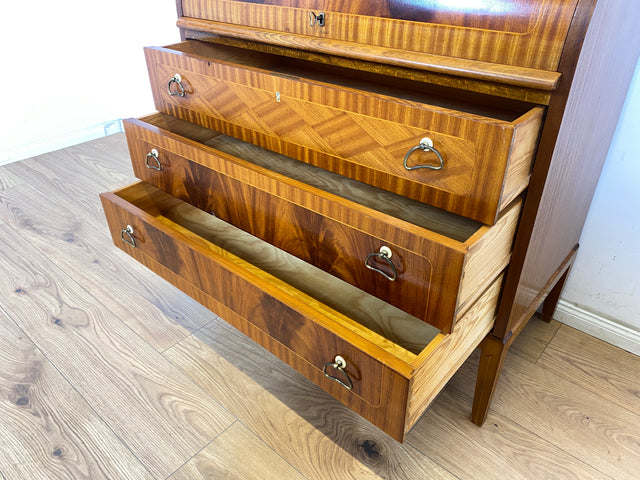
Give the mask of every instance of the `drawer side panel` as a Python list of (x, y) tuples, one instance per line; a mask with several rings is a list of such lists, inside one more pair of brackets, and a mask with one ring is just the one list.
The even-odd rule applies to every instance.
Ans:
[(407, 432), (415, 424), (445, 386), (448, 381), (491, 330), (494, 323), (498, 299), (502, 284), (502, 276), (500, 276), (487, 290), (473, 306), (457, 323), (456, 330), (451, 334), (446, 336), (438, 346), (425, 359), (419, 356), (414, 376), (411, 383), (409, 396), (410, 400), (407, 415)]

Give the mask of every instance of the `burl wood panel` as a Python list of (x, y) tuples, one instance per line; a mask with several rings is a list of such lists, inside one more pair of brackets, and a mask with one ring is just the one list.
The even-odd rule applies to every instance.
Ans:
[[(458, 312), (469, 305), (509, 262), (513, 235), (519, 214), (520, 203), (514, 204), (493, 227), (482, 226), (466, 241), (460, 242), (293, 180), (198, 144), (139, 120), (129, 119), (125, 123), (134, 171), (137, 177), (272, 244), (433, 325), (444, 332), (451, 332)], [(391, 260), (397, 268), (398, 279), (392, 282), (365, 267), (364, 261), (369, 253), (377, 252), (382, 245), (389, 246), (393, 253)], [(146, 155), (152, 148), (158, 151), (162, 171), (145, 167)], [(390, 267), (379, 261), (370, 263), (391, 274)]]
[[(507, 200), (512, 199), (525, 188), (544, 110), (541, 106), (506, 120), (503, 111), (494, 118), (345, 87), (316, 80), (297, 78), (264, 69), (163, 48), (147, 48), (146, 55), (156, 107), (161, 111), (343, 175), (488, 224), (494, 224), (501, 208), (505, 176), (509, 182)], [(431, 138), (444, 159), (443, 170), (422, 169), (409, 171), (403, 167), (404, 155), (424, 137)], [(168, 95), (167, 84), (176, 72), (182, 76), (186, 97)], [(439, 163), (435, 153), (416, 151), (408, 159), (408, 165)], [(211, 46), (206, 51), (223, 55), (225, 51)]]
[[(363, 1), (272, 0), (263, 2), (235, 0), (183, 0), (182, 5), (182, 16), (244, 26), (315, 39), (316, 46), (327, 39), (409, 52), (415, 52), (551, 71), (557, 69), (564, 42), (578, 0), (497, 0), (459, 3), (430, 0), (418, 2), (399, 1), (377, 2)], [(309, 12), (326, 13), (325, 26), (311, 25)], [(277, 35), (270, 34), (271, 42), (278, 42)]]
[[(101, 198), (114, 244), (136, 259), (164, 277), (208, 307), (224, 316), (226, 320), (285, 361), (351, 408), (398, 440), (402, 440), (408, 380), (411, 367), (393, 358), (370, 342), (340, 327), (340, 314), (325, 308), (309, 297), (306, 302), (300, 302), (276, 279), (207, 242), (199, 242), (175, 225), (168, 225), (156, 217), (159, 211), (151, 189), (141, 182), (123, 190), (128, 197), (135, 196), (147, 211), (138, 208), (114, 193), (101, 194)], [(322, 368), (328, 362), (332, 362), (336, 354), (340, 354), (347, 362), (346, 370), (353, 381), (353, 390), (349, 391), (323, 375)], [(121, 240), (121, 229), (132, 224), (137, 247), (132, 247)], [(340, 337), (333, 329), (344, 332)]]
[[(457, 288), (449, 289), (438, 286), (447, 281), (445, 274), (450, 265), (457, 265), (459, 280), (464, 257), (461, 252), (443, 250), (443, 254), (434, 256), (435, 269), (431, 259), (386, 239), (364, 233), (346, 224), (337, 221), (199, 164), (188, 160), (190, 154), (177, 155), (162, 148), (160, 155), (163, 171), (145, 168), (145, 156), (153, 148), (158, 148), (159, 142), (138, 140), (131, 124), (127, 123), (128, 142), (132, 152), (132, 163), (136, 177), (165, 191), (259, 238), (268, 242), (429, 323), (440, 323), (447, 317), (451, 322), (455, 313)], [(365, 267), (365, 260), (370, 253), (378, 252), (381, 246), (388, 246), (392, 252), (391, 260), (397, 270), (397, 280), (390, 281), (380, 274)], [(370, 264), (391, 276), (393, 272), (390, 266), (380, 259), (370, 259)], [(430, 290), (434, 289), (434, 298), (430, 298)], [(447, 291), (455, 294), (446, 296)]]

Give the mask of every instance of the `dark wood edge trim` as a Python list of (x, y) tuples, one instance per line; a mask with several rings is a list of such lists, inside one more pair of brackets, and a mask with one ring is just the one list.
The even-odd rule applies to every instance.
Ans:
[[(180, 18), (183, 16), (183, 11), (182, 0), (176, 0), (176, 5), (177, 17)], [(179, 28), (181, 41), (185, 41), (186, 37), (186, 33), (185, 29), (181, 28)]]
[(178, 27), (184, 30), (194, 30), (265, 43), (279, 45), (380, 63), (382, 58), (385, 63), (397, 66), (468, 78), (512, 85), (546, 91), (553, 91), (558, 87), (561, 74), (556, 72), (442, 56), (360, 44), (349, 42), (311, 37), (218, 22), (187, 17), (180, 17), (177, 22)]
[[(577, 66), (580, 53), (597, 0), (581, 0), (577, 6), (569, 31), (558, 69), (562, 74), (558, 88), (552, 95), (538, 149), (519, 227), (515, 239), (511, 263), (508, 271), (502, 298), (499, 308), (493, 335), (499, 338), (504, 339), (511, 335), (516, 323), (521, 321), (511, 319), (512, 310), (528, 249), (554, 151)], [(535, 311), (538, 305), (530, 311)]]

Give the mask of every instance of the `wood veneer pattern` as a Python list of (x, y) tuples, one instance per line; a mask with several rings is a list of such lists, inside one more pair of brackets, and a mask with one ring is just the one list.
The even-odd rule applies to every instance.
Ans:
[[(556, 70), (577, 0), (554, 2), (550, 0), (529, 0), (507, 5), (494, 4), (494, 14), (478, 18), (477, 11), (468, 12), (461, 8), (435, 12), (431, 3), (411, 4), (414, 11), (420, 9), (419, 17), (422, 21), (398, 20), (392, 17), (412, 18), (393, 3), (387, 17), (370, 15), (372, 7), (370, 2), (352, 2), (326, 5), (320, 9), (327, 14), (326, 25), (321, 28), (310, 26), (308, 15), (312, 3), (294, 4), (280, 1), (267, 5), (238, 1), (225, 1), (183, 0), (182, 5), (183, 18), (203, 19), (236, 26), (246, 26), (271, 32), (271, 43), (281, 43), (277, 33), (292, 34), (302, 38), (309, 37), (316, 40), (298, 48), (320, 49), (330, 41), (364, 45), (374, 48), (429, 54), (551, 71)], [(393, 56), (378, 49), (376, 56), (383, 62)], [(406, 52), (402, 57), (411, 58)]]

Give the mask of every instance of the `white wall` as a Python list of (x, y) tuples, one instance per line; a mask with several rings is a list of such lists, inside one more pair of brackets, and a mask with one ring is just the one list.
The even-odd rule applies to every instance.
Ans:
[(634, 76), (586, 222), (580, 241), (580, 247), (577, 258), (564, 291), (556, 318), (640, 355), (640, 243), (638, 239), (640, 232), (640, 62)]
[[(145, 45), (164, 45), (179, 41), (174, 0), (111, 0), (107, 2), (34, 0), (30, 2), (11, 2), (3, 7), (3, 24), (0, 30), (2, 77), (2, 114), (0, 118), (0, 164), (33, 156), (118, 131), (120, 118), (143, 115), (154, 110), (142, 49)], [(640, 151), (638, 144), (640, 133), (640, 75), (637, 72), (583, 233), (579, 254), (560, 303), (557, 318), (640, 354), (640, 250), (636, 241), (640, 216)]]
[(0, 63), (2, 73), (0, 131), (0, 164), (40, 154), (104, 135), (106, 129), (110, 134), (120, 128), (119, 118), (144, 115), (154, 110), (142, 49), (146, 45), (164, 45), (179, 41), (179, 32), (175, 26), (176, 9), (174, 0), (111, 0), (107, 2), (34, 0), (29, 2), (4, 2), (2, 9)]

